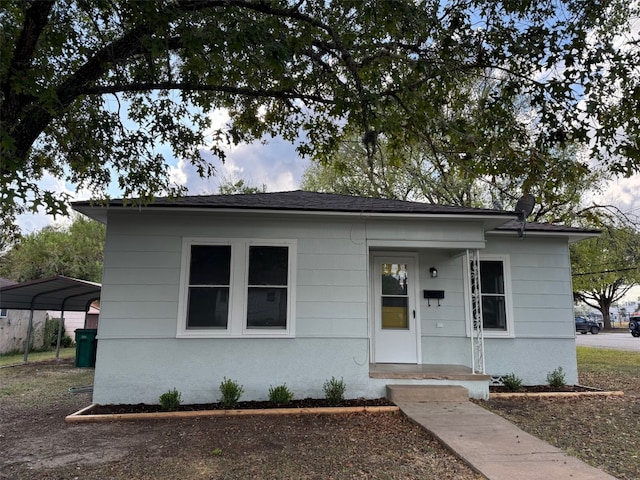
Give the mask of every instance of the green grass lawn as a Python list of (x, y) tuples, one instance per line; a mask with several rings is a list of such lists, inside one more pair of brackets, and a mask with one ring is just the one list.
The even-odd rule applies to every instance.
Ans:
[[(55, 359), (56, 354), (55, 350), (48, 351), (30, 352), (28, 356), (28, 363), (42, 361), (51, 360)], [(14, 354), (0, 355), (0, 367), (10, 365), (23, 364), (24, 353), (16, 353)], [(60, 348), (60, 359), (67, 359), (75, 357), (75, 347)]]
[(631, 374), (637, 375), (639, 370), (640, 362), (640, 352), (636, 352), (608, 349), (584, 347), (578, 346), (576, 350), (577, 356), (578, 370), (582, 372), (589, 371), (603, 373)]

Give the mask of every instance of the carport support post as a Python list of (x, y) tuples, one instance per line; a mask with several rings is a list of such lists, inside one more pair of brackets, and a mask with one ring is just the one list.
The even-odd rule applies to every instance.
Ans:
[(29, 320), (27, 332), (25, 344), (24, 356), (23, 361), (24, 364), (28, 363), (28, 357), (30, 344), (30, 340), (32, 331), (33, 318), (34, 314), (33, 305), (33, 301), (32, 303), (32, 307), (30, 311), (30, 315)]
[(61, 315), (59, 321), (59, 325), (57, 338), (56, 351), (56, 360), (59, 360), (59, 356), (61, 343), (62, 330), (64, 327), (64, 315), (65, 313), (63, 308), (61, 311)]

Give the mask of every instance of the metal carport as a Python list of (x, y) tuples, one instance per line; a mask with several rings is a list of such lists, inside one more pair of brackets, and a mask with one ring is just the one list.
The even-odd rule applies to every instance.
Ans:
[(100, 298), (101, 284), (59, 275), (51, 277), (0, 287), (0, 309), (30, 310), (30, 314), (23, 362), (27, 364), (33, 321), (33, 311), (38, 310), (52, 310), (61, 312), (61, 321), (59, 325), (56, 352), (56, 358), (59, 358), (62, 327), (64, 323), (64, 312), (75, 311), (87, 312), (92, 302)]

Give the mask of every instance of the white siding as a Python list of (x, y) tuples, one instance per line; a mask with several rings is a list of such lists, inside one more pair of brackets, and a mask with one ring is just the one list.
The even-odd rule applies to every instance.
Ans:
[(569, 251), (567, 239), (535, 238), (530, 236), (520, 240), (501, 237), (489, 237), (486, 253), (510, 254), (515, 328), (515, 339), (485, 339), (485, 356), (488, 374), (501, 375), (512, 372), (522, 378), (525, 384), (546, 384), (546, 375), (559, 366), (563, 366), (568, 384), (578, 383), (575, 351), (575, 329), (573, 315), (573, 302)]
[(573, 303), (570, 262), (567, 240), (558, 239), (544, 239), (528, 237), (519, 241), (511, 241), (498, 237), (487, 245), (487, 253), (509, 253), (511, 260), (512, 288), (516, 338), (574, 338), (575, 334), (573, 315)]
[[(330, 224), (304, 218), (288, 223), (273, 218), (256, 216), (244, 221), (228, 215), (216, 220), (214, 216), (181, 215), (167, 216), (126, 214), (110, 216), (107, 239), (94, 399), (98, 403), (156, 402), (161, 393), (174, 387), (182, 392), (186, 402), (216, 401), (217, 388), (223, 376), (234, 379), (245, 385), (245, 398), (266, 398), (269, 386), (286, 382), (298, 396), (321, 396), (322, 383), (332, 376), (343, 377), (355, 395), (371, 395), (368, 384), (368, 302), (367, 253), (363, 222), (354, 223), (349, 220), (332, 220)], [(285, 238), (297, 240), (297, 270), (295, 339), (176, 339), (180, 278), (181, 246), (183, 236), (209, 238)]]

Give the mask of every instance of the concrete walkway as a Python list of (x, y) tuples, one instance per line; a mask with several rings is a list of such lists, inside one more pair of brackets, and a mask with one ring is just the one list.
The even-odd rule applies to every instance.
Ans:
[(616, 480), (614, 477), (575, 458), (568, 455), (561, 450), (521, 430), (503, 418), (469, 401), (464, 402), (396, 402), (402, 411), (411, 419), (425, 428), (457, 454), (462, 459), (490, 480), (560, 480), (564, 479), (579, 480)]

